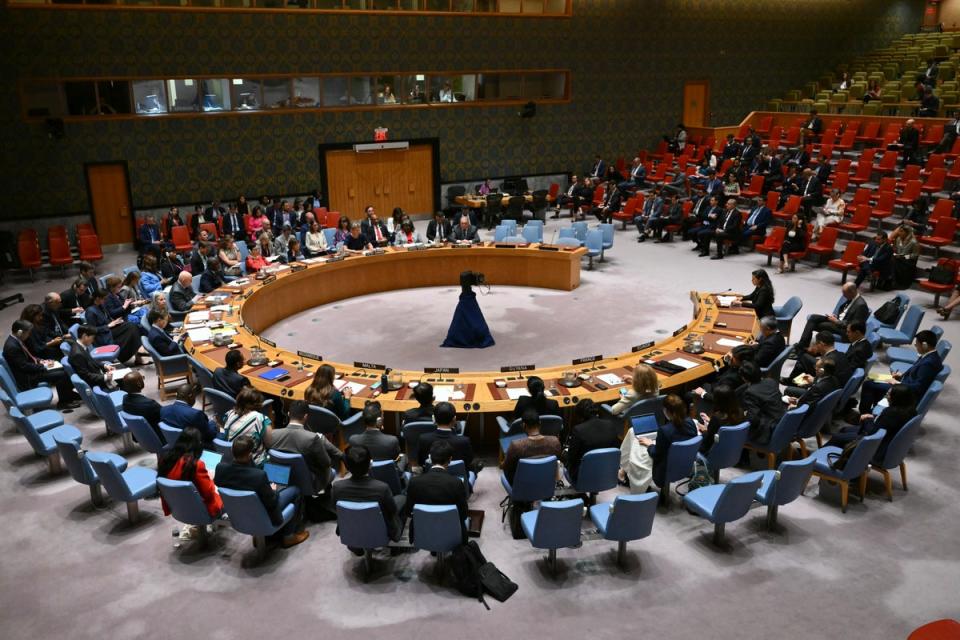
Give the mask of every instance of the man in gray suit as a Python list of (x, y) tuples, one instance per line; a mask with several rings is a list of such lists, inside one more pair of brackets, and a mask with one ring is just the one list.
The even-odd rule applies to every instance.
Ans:
[(351, 436), (349, 440), (349, 446), (364, 446), (369, 452), (373, 461), (396, 460), (400, 457), (401, 451), (398, 438), (392, 435), (383, 433), (382, 428), (383, 422), (380, 402), (370, 402), (364, 407), (361, 419), (364, 425), (365, 429), (362, 433)]
[(324, 491), (331, 483), (330, 468), (338, 468), (343, 453), (321, 434), (308, 431), (304, 425), (308, 412), (308, 404), (303, 401), (295, 401), (289, 407), (289, 424), (284, 429), (274, 429), (272, 437), (271, 448), (290, 453), (300, 453), (313, 477), (314, 494)]
[(480, 242), (477, 228), (471, 224), (468, 216), (464, 215), (461, 218), (458, 226), (453, 229), (449, 236), (448, 241), (456, 243), (476, 243)]
[(172, 285), (169, 296), (171, 309), (173, 311), (183, 313), (190, 311), (193, 305), (193, 300), (195, 293), (192, 286), (193, 276), (188, 272), (182, 271), (178, 277), (177, 282)]
[(857, 286), (851, 282), (847, 282), (842, 287), (842, 294), (845, 300), (839, 309), (837, 315), (829, 314), (825, 315), (813, 314), (809, 316), (800, 339), (796, 346), (797, 354), (808, 348), (815, 333), (821, 331), (829, 331), (842, 336), (846, 335), (847, 327), (854, 322), (866, 322), (870, 312), (867, 304), (860, 294)]

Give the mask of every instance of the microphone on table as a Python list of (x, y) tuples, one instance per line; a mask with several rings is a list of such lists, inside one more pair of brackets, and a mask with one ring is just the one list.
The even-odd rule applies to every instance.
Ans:
[(555, 229), (552, 236), (551, 237), (550, 245), (553, 245), (556, 238), (557, 232), (558, 234), (558, 229)]

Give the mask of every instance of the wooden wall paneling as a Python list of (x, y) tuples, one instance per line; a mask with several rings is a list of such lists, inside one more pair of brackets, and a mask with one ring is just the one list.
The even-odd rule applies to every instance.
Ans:
[(352, 150), (329, 150), (325, 152), (326, 168), (326, 181), (328, 193), (329, 207), (330, 211), (339, 211), (352, 219), (356, 219), (352, 213), (353, 207), (350, 192), (354, 185), (355, 171), (355, 154)]

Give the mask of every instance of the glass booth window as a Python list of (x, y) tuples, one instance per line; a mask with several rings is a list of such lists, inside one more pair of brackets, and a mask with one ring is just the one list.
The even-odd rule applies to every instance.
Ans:
[(22, 90), (24, 111), (27, 117), (32, 118), (60, 117), (66, 114), (59, 82), (32, 82), (24, 84)]
[(226, 79), (205, 79), (197, 81), (200, 85), (199, 93), (203, 111), (208, 112), (229, 111), (231, 108), (231, 97), (229, 89), (229, 81)]
[(400, 91), (401, 76), (380, 76), (376, 78), (377, 96), (377, 104), (390, 105), (397, 104), (399, 100), (397, 95)]
[(271, 109), (286, 108), (291, 106), (290, 95), (290, 80), (286, 78), (275, 78), (273, 79), (264, 79), (262, 83), (263, 107), (267, 109)]
[(404, 77), (404, 87), (403, 85), (404, 95), (403, 102), (407, 104), (422, 104), (426, 102), (426, 93), (427, 89), (426, 82), (426, 76), (422, 74), (418, 74)]
[(181, 112), (185, 112), (200, 111), (200, 105), (198, 97), (199, 85), (199, 81), (191, 79), (181, 79), (177, 80), (168, 80), (167, 83), (169, 106), (170, 111), (174, 113)]
[(371, 78), (368, 76), (362, 76), (360, 77), (354, 77), (350, 78), (350, 95), (349, 104), (354, 105), (369, 105), (375, 103), (373, 98), (375, 93), (372, 87)]
[(233, 92), (233, 109), (239, 111), (258, 110), (262, 108), (261, 91), (261, 84), (259, 80), (236, 78), (231, 80), (231, 85)]
[(98, 82), (97, 85), (99, 100), (99, 109), (100, 113), (105, 115), (122, 114), (127, 114), (131, 113), (130, 93), (130, 82), (125, 80), (108, 80)]
[(348, 106), (350, 97), (349, 94), (349, 78), (336, 76), (324, 78), (322, 83), (323, 91), (323, 105), (327, 107), (343, 107)]
[(164, 88), (164, 80), (146, 80), (142, 81), (132, 81), (135, 110), (135, 113), (142, 115), (164, 114), (168, 112), (168, 105)]
[(292, 106), (297, 107), (311, 108), (320, 106), (320, 79), (316, 77), (301, 77), (299, 78), (293, 78), (293, 85)]
[(64, 82), (64, 89), (67, 105), (67, 113), (72, 116), (97, 115), (96, 87), (94, 82), (77, 81), (79, 82)]

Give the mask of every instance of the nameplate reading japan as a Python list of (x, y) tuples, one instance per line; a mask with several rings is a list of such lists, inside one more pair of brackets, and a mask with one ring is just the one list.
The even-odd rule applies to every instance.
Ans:
[(631, 352), (634, 353), (647, 349), (653, 346), (655, 343), (653, 340), (648, 342), (631, 347)]
[(423, 371), (427, 374), (459, 374), (461, 370), (457, 367), (424, 367)]
[(572, 365), (577, 365), (590, 363), (598, 361), (603, 359), (603, 356), (598, 354), (599, 355), (585, 357), (572, 360)]
[(528, 365), (519, 365), (503, 366), (500, 368), (500, 372), (503, 373), (522, 372), (535, 370), (536, 366), (535, 364), (530, 364)]
[(264, 338), (261, 337), (260, 340), (271, 347), (276, 348), (276, 344), (274, 341)]
[(364, 362), (360, 362), (354, 361), (354, 367), (360, 369), (382, 370), (386, 370), (386, 366), (384, 365)]
[(322, 356), (321, 356), (307, 352), (297, 350), (297, 354), (303, 358), (310, 359), (318, 361), (322, 361), (323, 360)]

